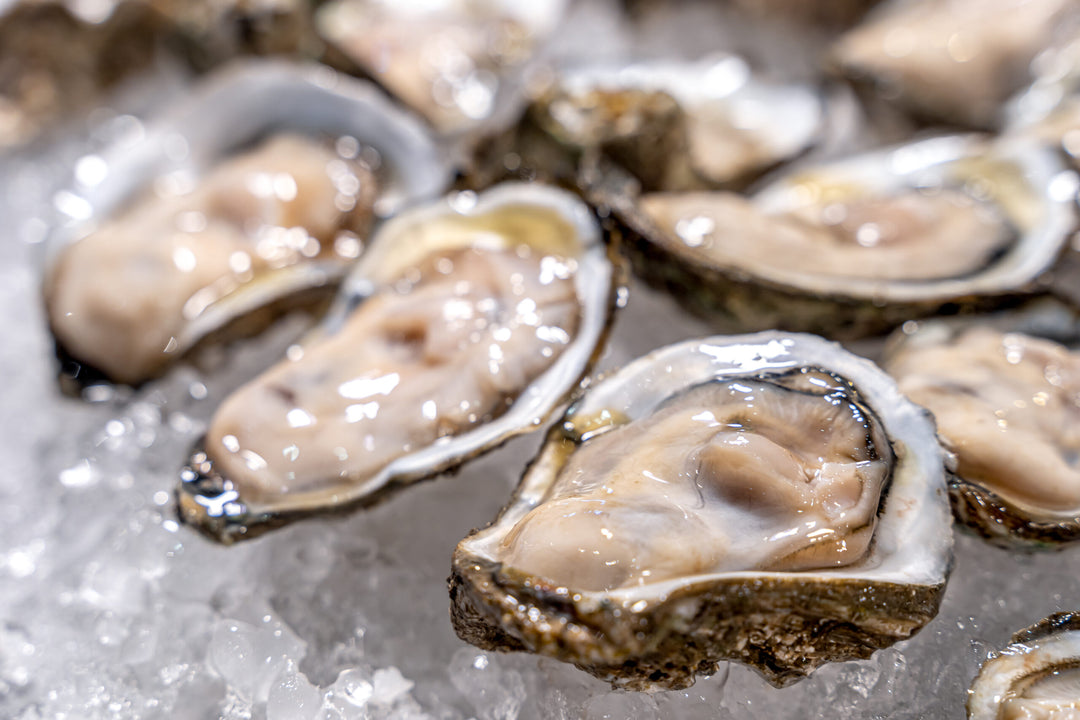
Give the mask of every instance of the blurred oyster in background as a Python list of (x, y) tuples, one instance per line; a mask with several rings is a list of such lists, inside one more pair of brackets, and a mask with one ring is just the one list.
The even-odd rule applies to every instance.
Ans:
[(1061, 611), (1015, 634), (1011, 643), (984, 663), (969, 692), (967, 706), (969, 720), (1069, 720), (1080, 716), (1080, 614)]
[(298, 294), (332, 284), (356, 257), (371, 225), (378, 190), (374, 173), (354, 156), (342, 158), (331, 145), (294, 135), (278, 135), (250, 151), (220, 163), (187, 192), (147, 195), (97, 230), (67, 247), (59, 256), (45, 284), (50, 323), (62, 351), (119, 382), (138, 383), (152, 377), (211, 331), (258, 309), (287, 299), (301, 305)]
[(695, 62), (664, 60), (577, 67), (561, 71), (553, 86), (533, 103), (539, 124), (561, 142), (579, 149), (600, 149), (642, 181), (645, 188), (672, 190), (741, 184), (773, 166), (803, 152), (822, 136), (825, 117), (823, 98), (815, 89), (801, 85), (773, 83), (753, 77), (746, 62), (735, 56), (711, 56)]
[(734, 0), (736, 5), (750, 12), (772, 19), (782, 18), (795, 23), (807, 22), (829, 26), (839, 26), (850, 25), (862, 17), (865, 12), (881, 0)]
[(1076, 222), (1076, 180), (1052, 149), (1031, 143), (993, 143), (980, 136), (948, 136), (921, 141), (791, 170), (748, 199), (729, 193), (667, 193), (638, 196), (600, 173), (590, 193), (609, 206), (636, 232), (631, 248), (636, 268), (650, 281), (668, 287), (686, 307), (741, 329), (783, 328), (851, 338), (873, 333), (942, 308), (999, 303), (1016, 295), (1042, 291), (1038, 281), (1048, 273), (1065, 248)]
[(455, 134), (513, 118), (499, 117), (520, 108), (521, 71), (561, 18), (567, 0), (334, 0), (318, 10), (316, 20), (320, 34), (377, 81), (426, 118), (442, 133)]
[(528, 468), (511, 502), (492, 525), (462, 540), (455, 551), (451, 581), (452, 619), (460, 637), (485, 649), (535, 652), (569, 662), (617, 686), (639, 690), (683, 688), (727, 658), (751, 665), (776, 686), (791, 684), (824, 663), (861, 657), (913, 635), (936, 614), (951, 563), (952, 535), (941, 454), (926, 412), (902, 397), (891, 379), (870, 363), (818, 337), (771, 332), (682, 342), (656, 350), (594, 384), (551, 431), (541, 453)]
[(64, 221), (51, 238), (52, 259), (44, 289), (52, 327), (63, 360), (62, 379), (78, 388), (101, 374), (114, 381), (137, 384), (163, 371), (169, 364), (210, 337), (222, 339), (259, 330), (284, 311), (328, 298), (362, 250), (375, 215), (386, 216), (405, 204), (444, 192), (450, 174), (447, 162), (419, 121), (395, 106), (376, 87), (313, 66), (254, 59), (224, 68), (177, 101), (135, 145), (118, 145), (78, 162), (74, 187), (57, 194)]
[(381, 228), (346, 286), (342, 309), (303, 348), (227, 398), (212, 419), (203, 450), (196, 451), (182, 477), (179, 506), (182, 517), (223, 541), (239, 540), (300, 516), (374, 503), (393, 488), (437, 474), (537, 426), (573, 391), (591, 364), (605, 335), (614, 295), (614, 275), (597, 222), (585, 204), (567, 192), (539, 185), (502, 184), (478, 196), (468, 192), (400, 214)]
[(24, 144), (55, 123), (68, 118), (73, 111), (84, 111), (103, 100), (104, 95), (124, 82), (151, 74), (166, 64), (203, 71), (239, 55), (285, 54), (315, 58), (322, 50), (311, 26), (310, 8), (306, 0), (97, 0), (89, 3), (76, 0), (16, 0), (6, 8), (0, 2), (0, 148)]
[(1032, 80), (1030, 65), (1033, 59), (1061, 33), (1080, 22), (1080, 6), (1073, 0), (894, 0), (878, 8), (860, 25), (839, 39), (832, 51), (832, 61), (841, 72), (858, 83), (867, 85), (877, 99), (896, 103), (919, 116), (938, 121), (981, 127), (995, 127), (1002, 103)]
[(998, 545), (1053, 549), (1080, 538), (1080, 352), (1028, 333), (1039, 332), (1066, 337), (1075, 346), (1080, 339), (1080, 322), (1075, 313), (1048, 302), (1004, 315), (922, 321), (894, 337), (882, 365), (895, 378), (904, 394), (933, 413), (943, 445), (952, 455), (950, 489), (956, 518)]
[(1048, 143), (1060, 145), (1076, 166), (1080, 169), (1080, 27), (1077, 27), (1071, 38), (1043, 51), (1032, 64), (1037, 76), (1031, 86), (1011, 100), (1003, 111), (1008, 132), (1032, 135)]

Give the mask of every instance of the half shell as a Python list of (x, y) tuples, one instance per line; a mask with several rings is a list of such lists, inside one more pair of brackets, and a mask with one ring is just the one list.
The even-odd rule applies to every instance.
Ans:
[[(119, 382), (139, 383), (155, 375), (203, 340), (268, 308), (286, 308), (312, 296), (327, 296), (356, 258), (373, 214), (387, 214), (411, 201), (439, 194), (449, 181), (449, 167), (420, 123), (395, 107), (372, 86), (308, 66), (263, 61), (235, 66), (213, 77), (151, 129), (136, 146), (117, 147), (81, 161), (77, 184), (56, 198), (67, 220), (52, 240), (46, 299), (61, 355), (69, 359), (61, 372), (81, 382), (99, 373)], [(275, 134), (295, 137), (263, 160), (224, 160)], [(220, 194), (189, 191), (215, 167), (227, 167)], [(248, 254), (246, 263), (213, 262), (229, 243), (215, 241), (215, 231)], [(141, 345), (150, 328), (164, 330), (159, 343), (137, 357), (126, 349)], [(119, 257), (105, 234), (128, 233), (132, 252)], [(115, 287), (124, 274), (135, 278), (158, 277), (152, 285)], [(221, 270), (192, 287), (192, 270), (219, 265)], [(83, 257), (90, 247), (101, 247), (111, 259), (92, 254), (64, 272), (69, 256)], [(161, 252), (163, 232), (180, 239), (173, 256)], [(325, 140), (327, 150), (305, 148), (299, 137)], [(334, 248), (336, 232), (351, 233), (348, 247)], [(134, 206), (150, 186), (159, 193)], [(86, 282), (87, 267), (106, 268)], [(210, 255), (201, 259), (194, 248), (203, 246)], [(320, 230), (302, 225), (319, 218)], [(176, 199), (166, 201), (160, 193), (172, 193)], [(321, 240), (309, 248), (311, 235)]]
[(539, 425), (577, 387), (605, 336), (615, 291), (613, 268), (594, 216), (580, 200), (566, 192), (539, 185), (504, 184), (482, 194), (462, 193), (399, 215), (382, 227), (344, 289), (344, 297), (325, 325), (292, 359), (283, 361), (226, 399), (211, 423), (204, 449), (197, 450), (182, 474), (179, 501), (181, 517), (224, 542), (240, 539), (300, 517), (374, 503), (396, 488), (438, 474)]
[(1011, 644), (985, 662), (969, 691), (967, 706), (969, 720), (1023, 720), (1027, 719), (1066, 720), (1080, 716), (1080, 614), (1069, 612), (1056, 613), (1034, 625), (1014, 634)]
[[(927, 413), (904, 399), (878, 368), (814, 336), (763, 333), (690, 341), (657, 350), (594, 385), (550, 432), (546, 444), (525, 474), (513, 499), (492, 525), (462, 540), (454, 553), (451, 583), (452, 616), (458, 636), (485, 649), (530, 651), (568, 661), (616, 686), (639, 689), (686, 687), (726, 658), (750, 664), (777, 686), (795, 681), (825, 662), (858, 658), (912, 635), (936, 614), (951, 562), (951, 527), (940, 452)], [(564, 584), (513, 566), (511, 549), (526, 523), (564, 496), (559, 488), (575, 476), (599, 485), (607, 476), (563, 468), (577, 468), (574, 457), (597, 439), (647, 421), (678, 397), (716, 382), (765, 383), (784, 373), (802, 373), (811, 385), (820, 382), (852, 398), (880, 421), (894, 458), (867, 553), (846, 564), (792, 571), (760, 569), (710, 570), (708, 566), (673, 577), (670, 563), (708, 554), (712, 534), (727, 526), (707, 523), (683, 533), (705, 505), (689, 506), (627, 532), (615, 520), (615, 509), (594, 511), (612, 526), (598, 531), (617, 547), (629, 541), (636, 549), (635, 577), (608, 588), (586, 579), (591, 589)], [(683, 482), (701, 483), (701, 475), (672, 473), (654, 478), (651, 508), (660, 513)], [(592, 551), (568, 541), (562, 552), (546, 559), (551, 567), (574, 563)], [(664, 556), (656, 545), (674, 544), (667, 561), (649, 566), (640, 558)], [(765, 543), (798, 534), (796, 530), (776, 532)], [(749, 434), (733, 440), (731, 446), (758, 442)], [(577, 522), (568, 509), (562, 515), (565, 529)], [(650, 582), (648, 568), (664, 578)], [(763, 511), (762, 505), (749, 504), (750, 513)], [(747, 467), (754, 465), (752, 450), (747, 450)], [(737, 453), (729, 467), (740, 468)]]

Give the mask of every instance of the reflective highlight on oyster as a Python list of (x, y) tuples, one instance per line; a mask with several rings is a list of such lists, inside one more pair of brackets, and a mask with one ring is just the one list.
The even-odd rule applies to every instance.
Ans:
[(833, 51), (834, 60), (846, 75), (858, 80), (869, 79), (875, 82), (883, 96), (893, 98), (919, 113), (938, 119), (982, 127), (993, 126), (1002, 103), (1029, 81), (1029, 66), (1035, 55), (1052, 41), (1055, 30), (1075, 20), (1077, 8), (1073, 0), (952, 0), (947, 2), (918, 0), (891, 3), (839, 40)]
[(513, 0), (438, 0), (423, 2), (403, 2), (399, 0), (335, 0), (319, 10), (316, 21), (320, 33), (409, 106), (426, 117), (440, 132), (453, 133), (471, 129), (495, 114), (513, 74), (531, 57), (540, 41), (554, 27), (566, 2), (560, 0), (535, 4)]
[(657, 61), (635, 63), (619, 67), (597, 66), (563, 71), (554, 88), (538, 100), (542, 124), (559, 140), (584, 148), (602, 147), (650, 188), (670, 190), (729, 184), (746, 180), (768, 168), (805, 150), (823, 133), (824, 113), (822, 98), (806, 86), (774, 84), (752, 77), (749, 65), (736, 56), (716, 56), (693, 62)]
[(567, 661), (619, 687), (641, 690), (685, 687), (726, 659), (748, 663), (777, 686), (793, 682), (823, 663), (866, 656), (916, 632), (936, 613), (950, 564), (951, 534), (942, 455), (926, 412), (903, 398), (893, 382), (875, 366), (817, 337), (771, 332), (691, 341), (662, 348), (593, 384), (551, 431), (508, 506), (490, 526), (460, 541), (454, 555), (451, 580), (452, 617), (458, 636), (487, 650), (528, 650)]
[(370, 224), (376, 191), (375, 175), (360, 161), (341, 156), (322, 142), (285, 134), (218, 165), (188, 192), (172, 191), (165, 185), (89, 235), (64, 248), (53, 267), (46, 286), (50, 323), (63, 350), (120, 382), (136, 383), (148, 379), (205, 335), (225, 323), (229, 312), (254, 309), (284, 295), (332, 283), (355, 257)]
[(873, 531), (880, 496), (893, 459), (877, 420), (851, 396), (850, 386), (828, 374), (811, 370), (793, 374), (707, 383), (666, 402), (648, 416), (598, 431), (571, 456), (544, 503), (526, 515), (502, 541), (503, 563), (561, 586), (590, 591), (645, 584), (700, 573), (752, 570), (801, 570), (848, 565), (865, 556)]
[(374, 502), (395, 486), (430, 477), (539, 424), (581, 380), (605, 332), (614, 290), (612, 269), (594, 217), (585, 205), (564, 191), (537, 185), (505, 184), (481, 194), (459, 193), (441, 202), (401, 214), (381, 227), (344, 289), (340, 303), (323, 328), (296, 352), (227, 398), (212, 420), (203, 448), (196, 451), (182, 477), (180, 509), (182, 517), (227, 543), (306, 514)]
[(1080, 717), (1080, 618), (1074, 613), (1057, 613), (1014, 635), (1011, 644), (985, 662), (968, 693), (968, 720), (1075, 720)]
[[(363, 484), (394, 459), (503, 415), (520, 392), (549, 367), (577, 334), (580, 313), (572, 282), (572, 260), (533, 251), (528, 244), (515, 245), (512, 236), (500, 235), (496, 242), (510, 247), (460, 250), (432, 255), (363, 303), (337, 332), (322, 342), (311, 344), (296, 361), (287, 360), (231, 395), (212, 419), (205, 446), (218, 472), (231, 479), (243, 498), (268, 503), (295, 494)], [(466, 231), (498, 233), (499, 217), (482, 217)], [(571, 231), (553, 218), (533, 218), (556, 232)], [(452, 229), (432, 223), (424, 231), (438, 234)]]
[[(932, 326), (899, 343), (886, 359), (885, 367), (896, 379), (904, 394), (933, 412), (943, 443), (955, 456), (956, 485), (953, 490), (962, 518), (966, 513), (965, 493), (975, 494), (983, 506), (999, 507), (1006, 517), (985, 518), (975, 513), (966, 519), (992, 536), (1013, 532), (1039, 543), (1039, 524), (1046, 543), (1070, 539), (1069, 528), (1080, 520), (1080, 356), (1055, 342), (979, 326), (948, 333)], [(1075, 527), (1070, 535), (1080, 538)]]
[(744, 268), (760, 275), (797, 274), (888, 280), (957, 278), (981, 269), (1006, 249), (1016, 234), (994, 207), (952, 188), (923, 192), (912, 188), (884, 196), (864, 195), (849, 187), (829, 198), (786, 212), (770, 214), (737, 194), (654, 194), (641, 197), (640, 209), (668, 234), (671, 241), (684, 243), (691, 253), (702, 256), (705, 263)]

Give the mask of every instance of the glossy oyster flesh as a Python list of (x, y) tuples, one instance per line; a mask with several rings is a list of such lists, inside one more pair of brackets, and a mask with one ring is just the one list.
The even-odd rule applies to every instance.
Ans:
[(788, 173), (748, 199), (731, 193), (659, 193), (636, 196), (600, 171), (592, 195), (613, 208), (638, 237), (631, 247), (639, 271), (654, 283), (667, 286), (692, 310), (727, 321), (733, 328), (811, 330), (839, 337), (852, 337), (880, 331), (909, 318), (928, 314), (946, 305), (987, 305), (1011, 296), (1038, 291), (1036, 280), (1052, 266), (1066, 246), (1076, 215), (1069, 188), (1074, 182), (1052, 149), (1022, 142), (994, 144), (974, 135), (931, 139)]
[(985, 662), (969, 691), (967, 706), (969, 720), (1074, 720), (1080, 717), (1080, 615), (1068, 611), (1052, 615), (1033, 626), (1020, 631), (1013, 636), (1011, 644)]
[(205, 442), (184, 472), (179, 495), (181, 517), (227, 542), (306, 514), (371, 503), (395, 487), (437, 474), (536, 426), (570, 394), (589, 366), (605, 333), (614, 290), (612, 268), (595, 219), (585, 205), (566, 192), (538, 185), (505, 184), (478, 196), (467, 193), (400, 215), (383, 226), (346, 287), (347, 301), (302, 351), (274, 367), (226, 399), (211, 422)]
[(1002, 103), (1031, 81), (1029, 66), (1038, 53), (1053, 41), (1057, 32), (1080, 20), (1076, 4), (1071, 0), (949, 0), (896, 0), (881, 7), (864, 22), (841, 38), (832, 50), (832, 59), (841, 72), (854, 80), (872, 85), (878, 97), (888, 98), (917, 114), (936, 120), (985, 128), (995, 126)]
[(533, 3), (516, 0), (437, 0), (420, 4), (397, 2), (393, 0), (333, 0), (317, 10), (316, 25), (321, 36), (369, 75), (426, 118), (441, 133), (456, 134), (511, 120), (523, 104), (520, 98), (520, 73), (558, 21), (566, 4), (565, 0)]
[(567, 661), (618, 686), (634, 689), (686, 687), (726, 658), (750, 664), (777, 686), (795, 681), (823, 663), (861, 657), (913, 634), (935, 615), (950, 565), (951, 533), (940, 450), (926, 412), (905, 400), (882, 371), (818, 337), (772, 333), (691, 341), (657, 350), (593, 386), (553, 429), (510, 504), (491, 526), (463, 540), (455, 551), (451, 581), (452, 618), (461, 638), (487, 649), (532, 651)]
[[(895, 337), (882, 365), (895, 379), (904, 394), (933, 413), (943, 445), (952, 454), (950, 492), (957, 518), (997, 544), (1053, 548), (1080, 538), (1080, 355), (1059, 343), (1007, 328), (1005, 315), (995, 327), (988, 322), (930, 320)], [(1022, 322), (1025, 315), (1017, 314), (1012, 320)], [(1070, 327), (1077, 328), (1074, 316)]]
[(674, 190), (742, 184), (767, 169), (801, 153), (822, 137), (825, 121), (824, 100), (817, 91), (801, 85), (772, 83), (751, 76), (750, 68), (741, 58), (726, 55), (708, 57), (695, 62), (655, 60), (615, 66), (586, 66), (561, 72), (553, 87), (535, 101), (534, 110), (540, 125), (562, 143), (581, 149), (600, 148), (651, 189)]
[(334, 91), (311, 84), (308, 68), (269, 63), (236, 67), (209, 81), (182, 110), (161, 122), (141, 144), (86, 159), (76, 190), (65, 191), (63, 207), (70, 209), (69, 225), (56, 236), (45, 291), (51, 326), (66, 364), (62, 372), (83, 381), (98, 373), (114, 381), (134, 384), (150, 379), (209, 336), (235, 332), (244, 323), (257, 330), (276, 312), (329, 295), (359, 254), (375, 216), (391, 211), (406, 201), (440, 193), (449, 174), (434, 145), (415, 121), (394, 108), (370, 86), (340, 79)]

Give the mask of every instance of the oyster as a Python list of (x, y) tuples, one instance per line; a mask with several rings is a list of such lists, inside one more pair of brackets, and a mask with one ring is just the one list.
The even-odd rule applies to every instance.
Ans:
[(528, 650), (567, 661), (618, 686), (634, 689), (686, 687), (725, 658), (751, 664), (776, 686), (793, 682), (825, 662), (862, 657), (915, 633), (936, 614), (950, 565), (951, 531), (940, 450), (926, 412), (902, 398), (892, 381), (874, 366), (817, 337), (772, 333), (689, 341), (657, 350), (592, 386), (553, 429), (511, 501), (492, 525), (462, 540), (454, 554), (451, 581), (452, 617), (458, 636), (485, 649)]
[(967, 706), (969, 720), (1074, 720), (1080, 716), (1080, 615), (1069, 612), (1056, 613), (1034, 625), (1014, 634), (1011, 644), (985, 662), (969, 691)]
[[(894, 337), (882, 365), (893, 376), (906, 396), (934, 413), (943, 446), (953, 454), (950, 464), (950, 493), (957, 518), (997, 545), (1051, 548), (1080, 540), (1080, 371), (1080, 354), (1054, 341), (1019, 332), (1016, 328), (1053, 329), (1042, 317), (1053, 310), (1045, 309), (978, 322), (969, 319), (925, 321)], [(1073, 314), (1059, 310), (1064, 316), (1075, 344), (1079, 325)]]
[(422, 114), (442, 133), (457, 134), (509, 119), (523, 105), (517, 97), (520, 72), (562, 15), (566, 0), (531, 3), (514, 0), (438, 0), (420, 3), (402, 3), (391, 0), (334, 0), (317, 10), (316, 25), (322, 37), (412, 108)]
[(1080, 19), (1074, 0), (951, 0), (895, 0), (871, 15), (864, 23), (843, 36), (832, 50), (833, 61), (844, 74), (858, 81), (873, 84), (879, 97), (886, 97), (925, 117), (977, 127), (993, 127), (1003, 103), (1031, 80), (1028, 68), (1036, 55), (1053, 41), (1055, 33)]
[[(64, 373), (83, 380), (96, 371), (117, 382), (139, 383), (155, 375), (208, 336), (264, 310), (328, 293), (357, 257), (375, 213), (386, 213), (407, 200), (440, 192), (448, 173), (434, 146), (415, 122), (392, 107), (372, 88), (349, 81), (332, 91), (310, 83), (305, 69), (269, 63), (238, 68), (209, 83), (195, 103), (161, 125), (139, 146), (89, 158), (97, 181), (65, 195), (64, 205), (85, 216), (54, 241), (56, 250), (45, 285), (50, 324), (66, 362)], [(274, 137), (238, 155), (234, 149), (266, 135)], [(168, 160), (178, 146), (184, 159), (178, 166)], [(132, 202), (152, 182), (155, 191)]]
[(692, 310), (724, 320), (733, 328), (808, 330), (839, 337), (858, 337), (947, 306), (987, 305), (1007, 297), (1038, 291), (1037, 279), (1050, 269), (1065, 247), (1077, 215), (1072, 200), (1075, 182), (1052, 149), (1020, 142), (990, 143), (977, 136), (950, 136), (917, 142), (788, 173), (750, 198), (727, 193), (660, 193), (638, 197), (611, 171), (597, 172), (590, 193), (600, 202), (613, 208), (638, 237), (630, 246), (637, 270), (654, 283), (668, 287)]
[(807, 86), (771, 83), (751, 77), (749, 66), (739, 57), (723, 55), (690, 62), (656, 60), (617, 66), (590, 66), (564, 71), (551, 89), (534, 102), (534, 112), (541, 126), (559, 141), (576, 148), (600, 148), (650, 188), (672, 190), (730, 185), (745, 182), (763, 171), (806, 150), (823, 134), (824, 112), (822, 96)]
[(1072, 38), (1044, 51), (1032, 65), (1040, 71), (1032, 85), (1012, 100), (1005, 109), (1005, 125), (1009, 132), (1031, 135), (1045, 142), (1061, 147), (1071, 159), (1074, 166), (1080, 168), (1080, 28), (1077, 29)]
[(346, 288), (347, 300), (299, 356), (285, 360), (227, 398), (213, 418), (203, 445), (183, 472), (179, 498), (181, 516), (223, 541), (232, 541), (303, 515), (373, 503), (393, 488), (437, 474), (538, 425), (564, 400), (587, 370), (606, 330), (614, 289), (612, 270), (597, 222), (584, 204), (564, 191), (539, 185), (504, 184), (477, 197), (469, 192), (401, 214), (381, 227)]

